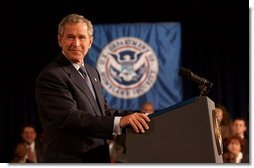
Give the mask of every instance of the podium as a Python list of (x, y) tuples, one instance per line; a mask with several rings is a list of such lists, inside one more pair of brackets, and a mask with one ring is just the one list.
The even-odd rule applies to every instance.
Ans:
[(150, 129), (144, 134), (138, 134), (133, 132), (130, 128), (126, 130), (126, 154), (128, 163), (223, 163), (222, 154), (222, 142), (218, 122), (214, 110), (215, 106), (212, 100), (205, 96), (193, 98), (154, 113), (149, 115), (151, 121), (149, 124)]

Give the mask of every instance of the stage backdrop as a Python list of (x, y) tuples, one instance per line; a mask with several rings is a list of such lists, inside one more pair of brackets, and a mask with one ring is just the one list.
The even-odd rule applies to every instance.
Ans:
[(180, 23), (174, 22), (168, 22), (164, 23), (135, 23), (129, 24), (125, 23), (121, 24), (94, 24), (94, 41), (86, 58), (87, 63), (97, 68), (101, 76), (101, 82), (103, 86), (105, 97), (111, 107), (114, 108), (128, 110), (138, 110), (143, 102), (147, 101), (152, 102), (157, 110), (165, 108), (182, 101), (182, 80), (178, 73), (181, 61), (181, 27)]

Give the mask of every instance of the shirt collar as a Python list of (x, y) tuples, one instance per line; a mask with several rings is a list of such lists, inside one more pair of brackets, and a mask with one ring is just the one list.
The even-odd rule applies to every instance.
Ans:
[(72, 64), (75, 68), (76, 69), (78, 70), (81, 66), (84, 66), (84, 64), (81, 65), (71, 62)]
[(30, 143), (32, 144), (27, 144), (27, 147), (29, 147), (33, 149), (34, 149), (35, 145), (35, 142)]

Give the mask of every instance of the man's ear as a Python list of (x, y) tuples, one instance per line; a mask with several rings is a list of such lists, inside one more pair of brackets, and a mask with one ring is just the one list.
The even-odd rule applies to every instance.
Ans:
[(90, 43), (89, 48), (92, 46), (93, 40), (93, 35), (90, 39)]
[(61, 47), (61, 41), (60, 43), (61, 39), (61, 38), (59, 34), (57, 36), (59, 46)]

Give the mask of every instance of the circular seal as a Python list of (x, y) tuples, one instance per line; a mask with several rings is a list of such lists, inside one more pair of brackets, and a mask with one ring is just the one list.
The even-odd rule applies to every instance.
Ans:
[(104, 89), (112, 95), (119, 98), (130, 99), (138, 97), (146, 93), (152, 87), (155, 82), (157, 78), (158, 72), (158, 62), (157, 57), (152, 48), (146, 43), (142, 40), (138, 38), (132, 37), (122, 37), (112, 41), (107, 45), (103, 49), (98, 58), (97, 63), (97, 68), (101, 76), (101, 81)]

